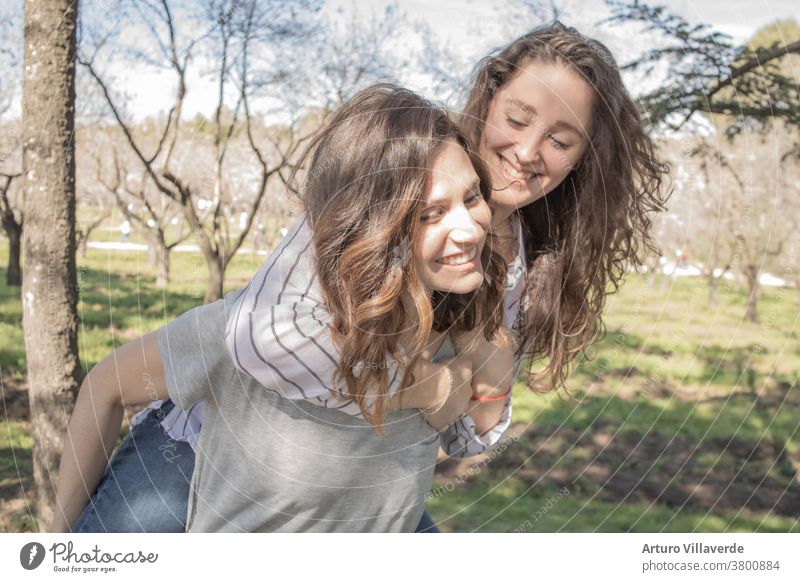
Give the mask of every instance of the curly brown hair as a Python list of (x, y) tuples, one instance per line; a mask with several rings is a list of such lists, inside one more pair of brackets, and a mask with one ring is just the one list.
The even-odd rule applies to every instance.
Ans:
[[(488, 237), (481, 256), (487, 280), (474, 292), (462, 295), (428, 291), (419, 281), (413, 262), (397, 255), (405, 253), (418, 234), (423, 200), (429, 184), (432, 159), (445, 142), (456, 142), (466, 151), (480, 179), (480, 190), (488, 200), (491, 194), (488, 178), (477, 153), (445, 110), (406, 89), (390, 84), (377, 84), (363, 90), (342, 106), (315, 138), (306, 153), (311, 159), (301, 196), (312, 229), (317, 271), (326, 306), (331, 315), (334, 339), (342, 352), (336, 379), (345, 381), (348, 396), (357, 402), (366, 420), (380, 429), (389, 382), (385, 354), (398, 352), (398, 339), (410, 320), (405, 309), (414, 309), (418, 324), (410, 351), (415, 352), (423, 347), (431, 330), (461, 332), (484, 323), (486, 337), (490, 339), (502, 322), (502, 303), (506, 265)], [(409, 290), (413, 305), (406, 306), (400, 297)], [(414, 381), (409, 369), (402, 388)]]
[[(529, 355), (528, 383), (535, 392), (547, 392), (564, 386), (572, 361), (595, 339), (605, 333), (601, 315), (607, 295), (617, 290), (628, 267), (640, 264), (645, 250), (654, 248), (650, 237), (651, 214), (663, 210), (669, 190), (663, 187), (668, 167), (657, 158), (655, 144), (648, 134), (634, 101), (625, 89), (617, 65), (607, 47), (558, 22), (532, 30), (478, 64), (460, 123), (473, 143), (479, 143), (493, 97), (519, 74), (520, 69), (532, 61), (571, 67), (592, 89), (594, 94), (589, 147), (567, 177), (553, 191), (519, 210), (524, 232), (527, 269), (524, 316), (517, 353)], [(534, 373), (533, 364), (544, 357), (547, 365)]]

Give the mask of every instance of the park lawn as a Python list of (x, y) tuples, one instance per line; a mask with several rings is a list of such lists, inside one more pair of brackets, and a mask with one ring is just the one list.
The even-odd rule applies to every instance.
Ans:
[[(701, 279), (673, 279), (653, 284), (646, 276), (632, 275), (620, 291), (608, 299), (605, 335), (576, 366), (568, 383), (571, 397), (532, 394), (520, 383), (515, 387), (513, 443), (483, 465), (481, 459), (441, 463), (427, 507), (446, 531), (800, 531), (800, 461), (798, 372), (800, 368), (799, 314), (800, 296), (796, 290), (766, 288), (759, 306), (760, 323), (744, 322), (744, 290), (735, 287), (721, 289), (719, 308), (710, 311), (706, 304), (706, 286)], [(206, 269), (202, 257), (193, 253), (172, 252), (172, 280), (167, 291), (154, 289), (154, 270), (147, 266), (145, 253), (89, 249), (87, 258), (79, 260), (81, 365), (87, 370), (120, 344), (156, 328), (203, 301)], [(30, 425), (17, 408), (0, 426), (0, 486), (3, 492), (2, 531), (29, 531), (35, 527), (23, 496), (11, 494), (22, 484), (29, 493), (32, 485)], [(4, 287), (0, 285), (0, 360), (5, 387), (24, 385), (25, 361), (19, 290)], [(239, 253), (227, 271), (226, 290), (239, 289), (258, 268), (264, 256)], [(0, 265), (5, 265), (7, 246), (0, 246)]]
[[(79, 346), (82, 367), (87, 371), (119, 345), (142, 334), (155, 329), (191, 308), (202, 304), (205, 290), (205, 263), (201, 256), (183, 252), (172, 252), (172, 278), (168, 291), (154, 288), (155, 270), (147, 266), (146, 254), (142, 252), (123, 252), (89, 249), (86, 258), (78, 260), (78, 281), (81, 292), (79, 305), (80, 325)], [(26, 364), (21, 318), (20, 288), (7, 288), (5, 280), (8, 247), (4, 240), (0, 246), (0, 367), (2, 377), (3, 401), (0, 424), (0, 531), (36, 531), (36, 521), (30, 510), (33, 502), (32, 447), (28, 417), (23, 411), (27, 408), (27, 394), (21, 396), (19, 386), (24, 388)], [(236, 290), (259, 268), (263, 256), (242, 254), (234, 258), (229, 267), (226, 280), (226, 290)], [(14, 407), (4, 406), (13, 399)]]
[(3, 420), (0, 424), (0, 532), (19, 532), (36, 531), (36, 521), (31, 510), (34, 489), (32, 459), (32, 441), (29, 422)]
[(519, 382), (514, 391), (514, 443), (490, 462), (441, 464), (427, 507), (446, 531), (800, 531), (800, 391), (797, 386), (800, 369), (799, 313), (800, 295), (796, 290), (765, 289), (758, 324), (743, 321), (745, 291), (735, 288), (721, 291), (718, 310), (707, 309), (705, 283), (696, 279), (670, 280), (666, 289), (642, 276), (631, 276), (619, 293), (609, 298), (606, 314), (607, 334), (576, 367), (568, 382), (571, 397), (532, 394)]
[(559, 489), (531, 489), (519, 480), (509, 479), (503, 481), (501, 476), (489, 475), (474, 486), (466, 490), (458, 490), (443, 497), (429, 499), (428, 509), (443, 532), (663, 532), (800, 532), (800, 526), (795, 518), (741, 511), (710, 512), (697, 509), (677, 511), (673, 508), (634, 500), (622, 504), (594, 499), (586, 491), (558, 496)]

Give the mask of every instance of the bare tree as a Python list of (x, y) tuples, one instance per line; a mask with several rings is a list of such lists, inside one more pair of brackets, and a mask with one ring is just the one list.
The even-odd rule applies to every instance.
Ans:
[(466, 97), (465, 91), (470, 87), (469, 77), (479, 59), (485, 54), (488, 48), (502, 46), (535, 27), (554, 21), (562, 16), (571, 3), (567, 0), (509, 0), (503, 7), (503, 17), (490, 22), (476, 19), (466, 24), (475, 38), (484, 43), (489, 42), (488, 47), (480, 44), (455, 46), (449, 39), (442, 37), (440, 31), (433, 28), (425, 21), (413, 22), (413, 27), (421, 38), (423, 47), (418, 59), (418, 67), (430, 77), (433, 84), (434, 93), (448, 105), (455, 107), (461, 99)]
[(183, 228), (185, 223), (180, 220), (177, 235), (168, 243), (170, 237), (168, 233), (173, 220), (178, 218), (181, 208), (170, 198), (164, 197), (153, 185), (150, 176), (146, 170), (132, 177), (118, 154), (114, 149), (113, 158), (113, 170), (110, 177), (103, 175), (102, 160), (96, 159), (97, 180), (113, 197), (117, 206), (125, 217), (133, 224), (137, 224), (148, 242), (149, 265), (157, 268), (156, 287), (164, 290), (169, 283), (170, 263), (170, 254), (173, 249), (184, 241), (192, 234), (191, 230)]
[[(413, 64), (403, 40), (404, 36), (420, 25), (411, 21), (395, 4), (389, 4), (379, 12), (365, 12), (355, 9), (346, 14), (346, 18), (321, 20), (315, 33), (309, 36), (302, 51), (295, 51), (287, 55), (282, 72), (282, 82), (275, 87), (284, 102), (289, 104), (292, 110), (307, 113), (297, 125), (307, 135), (323, 125), (334, 111), (357, 92), (370, 84), (381, 82), (398, 82), (399, 75)], [(282, 183), (289, 192), (298, 194), (303, 173), (291, 159), (278, 174)]]
[(800, 198), (796, 190), (797, 164), (788, 163), (783, 155), (793, 147), (792, 131), (781, 124), (776, 124), (772, 133), (765, 136), (758, 134), (740, 135), (729, 141), (700, 143), (692, 154), (701, 158), (711, 196), (720, 202), (717, 208), (719, 230), (713, 233), (714, 239), (711, 246), (712, 257), (725, 257), (727, 262), (722, 269), (733, 268), (742, 274), (747, 286), (746, 321), (757, 322), (757, 307), (761, 294), (761, 280), (766, 268), (777, 265), (789, 242), (800, 224), (800, 219), (794, 210), (800, 205)]
[(672, 178), (673, 192), (669, 202), (669, 211), (657, 217), (655, 230), (658, 234), (659, 245), (665, 258), (673, 252), (687, 255), (693, 259), (692, 265), (701, 268), (708, 285), (708, 303), (710, 310), (718, 307), (719, 280), (729, 274), (733, 263), (734, 242), (728, 235), (734, 227), (735, 220), (729, 194), (719, 183), (719, 165), (711, 135), (684, 135), (680, 138), (671, 139), (663, 138), (659, 144), (659, 149), (672, 168)]
[(86, 223), (77, 226), (76, 234), (77, 250), (81, 258), (85, 258), (89, 239), (94, 231), (106, 220), (111, 216), (111, 211), (108, 210)]
[(25, 5), (25, 68), (22, 106), (26, 212), (24, 236), (25, 273), (22, 292), (23, 320), (32, 424), (34, 477), (37, 487), (37, 517), (41, 523), (50, 523), (53, 517), (55, 498), (54, 484), (68, 420), (82, 376), (78, 353), (77, 278), (75, 256), (75, 172), (74, 141), (75, 62), (78, 4), (77, 0), (26, 0)]
[(0, 35), (5, 40), (0, 47), (0, 69), (3, 73), (0, 77), (0, 122), (4, 122), (0, 130), (0, 222), (9, 241), (9, 254), (6, 281), (7, 286), (22, 286), (21, 256), (22, 234), (23, 229), (22, 202), (23, 197), (20, 182), (22, 162), (20, 124), (15, 121), (9, 122), (2, 119), (11, 111), (21, 85), (22, 61), (21, 15), (11, 7), (6, 6), (0, 14)]
[(0, 219), (4, 231), (9, 241), (9, 254), (6, 278), (6, 285), (20, 287), (22, 283), (21, 255), (23, 226), (23, 217), (20, 211), (16, 211), (10, 195), (12, 184), (21, 174), (0, 174)]
[(293, 109), (300, 110), (312, 103), (325, 112), (333, 111), (358, 91), (367, 85), (379, 82), (396, 82), (398, 74), (410, 65), (406, 46), (397, 46), (403, 33), (409, 31), (410, 23), (407, 16), (394, 5), (387, 5), (381, 13), (365, 13), (355, 10), (343, 20), (328, 20), (321, 23), (318, 30), (305, 45), (303, 51), (296, 51), (287, 63), (284, 99), (293, 101)]
[[(149, 42), (157, 49), (146, 58), (165, 63), (177, 83), (174, 101), (160, 130), (156, 146), (147, 152), (143, 140), (124, 117), (121, 107), (96, 64), (93, 56), (84, 55), (81, 61), (98, 85), (134, 156), (156, 189), (179, 205), (197, 240), (208, 267), (209, 277), (205, 300), (209, 301), (222, 297), (224, 270), (245, 240), (270, 182), (289, 162), (304, 140), (297, 136), (292, 126), (279, 138), (265, 140), (266, 133), (251, 109), (251, 77), (255, 76), (251, 62), (257, 41), (269, 40), (273, 42), (298, 37), (307, 31), (305, 25), (296, 19), (297, 9), (307, 6), (308, 2), (259, 2), (255, 0), (207, 1), (203, 30), (195, 36), (181, 34), (172, 1), (163, 0), (159, 3), (137, 2), (132, 3), (150, 32)], [(213, 127), (213, 175), (208, 183), (192, 183), (192, 167), (182, 164), (176, 152), (191, 140), (180, 121), (188, 89), (187, 72), (196, 54), (206, 47), (205, 65), (213, 69), (216, 82), (216, 103)], [(252, 182), (256, 187), (243, 195), (230, 189), (233, 176), (227, 160), (236, 136), (241, 136), (258, 170)], [(229, 224), (234, 208), (247, 214), (246, 222), (238, 232), (233, 232)], [(264, 51), (264, 43), (258, 43), (258, 51)]]
[(710, 309), (716, 309), (719, 304), (719, 282), (733, 268), (736, 251), (736, 235), (731, 236), (736, 230), (736, 218), (734, 206), (730, 204), (729, 191), (720, 184), (719, 160), (705, 138), (692, 149), (689, 155), (699, 161), (703, 185), (701, 193), (702, 199), (698, 209), (699, 216), (693, 237), (697, 245), (705, 251), (704, 272), (709, 288), (708, 304)]

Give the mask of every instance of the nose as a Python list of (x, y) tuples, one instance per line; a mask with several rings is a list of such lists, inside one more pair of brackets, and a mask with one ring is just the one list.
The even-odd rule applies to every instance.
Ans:
[(448, 229), (448, 236), (453, 242), (461, 244), (476, 244), (480, 242), (484, 235), (484, 230), (478, 222), (474, 219), (472, 215), (466, 207), (462, 206), (451, 211), (448, 215), (446, 225)]
[(521, 166), (528, 166), (533, 165), (539, 162), (541, 158), (541, 150), (543, 142), (546, 138), (548, 131), (546, 127), (533, 126), (526, 135), (522, 136), (515, 149), (516, 155)]

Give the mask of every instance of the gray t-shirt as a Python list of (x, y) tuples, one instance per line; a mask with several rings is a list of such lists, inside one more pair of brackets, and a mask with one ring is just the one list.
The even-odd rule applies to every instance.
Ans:
[[(222, 300), (190, 310), (157, 332), (170, 398), (184, 410), (199, 400), (205, 400), (206, 412), (199, 439), (187, 517), (187, 531), (208, 532), (222, 531), (301, 532), (413, 532), (424, 510), (424, 495), (430, 490), (439, 444), (438, 435), (417, 410), (407, 410), (386, 414), (382, 436), (361, 419), (303, 401), (283, 399), (236, 370), (224, 345), (226, 306), (231, 306), (235, 293)], [(446, 341), (437, 355), (437, 360), (454, 356), (452, 344)]]

